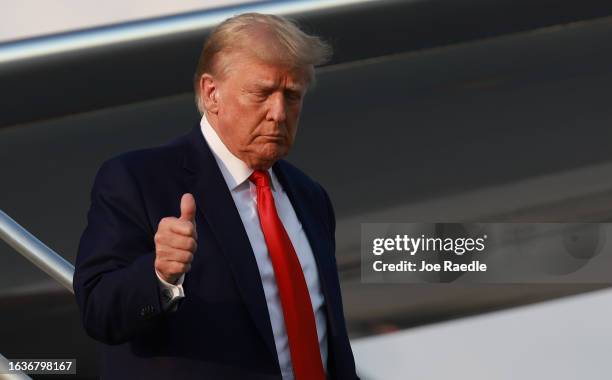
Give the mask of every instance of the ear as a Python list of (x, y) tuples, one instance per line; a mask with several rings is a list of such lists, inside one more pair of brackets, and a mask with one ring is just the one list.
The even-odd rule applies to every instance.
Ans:
[(219, 105), (218, 103), (219, 95), (218, 83), (215, 80), (211, 74), (205, 73), (200, 78), (200, 96), (206, 110), (211, 113), (216, 114), (218, 113)]

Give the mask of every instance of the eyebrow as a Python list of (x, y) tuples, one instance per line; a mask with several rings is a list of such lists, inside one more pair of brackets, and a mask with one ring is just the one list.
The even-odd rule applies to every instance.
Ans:
[[(275, 83), (271, 81), (261, 81), (254, 84), (254, 88), (258, 90), (267, 90), (274, 89), (275, 87)], [(303, 86), (299, 84), (293, 84), (295, 85), (291, 85), (287, 86), (286, 90), (298, 92), (300, 92), (303, 90)]]

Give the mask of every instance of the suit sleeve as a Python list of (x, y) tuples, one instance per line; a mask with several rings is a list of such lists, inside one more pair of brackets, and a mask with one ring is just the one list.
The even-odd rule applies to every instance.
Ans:
[(155, 232), (148, 221), (142, 195), (134, 178), (121, 160), (116, 158), (105, 163), (98, 172), (91, 193), (91, 203), (87, 218), (88, 224), (81, 237), (76, 262), (74, 280), (74, 289), (83, 325), (89, 336), (105, 344), (118, 344), (123, 343), (141, 334), (145, 334), (154, 328), (162, 313), (162, 307), (158, 282), (154, 267), (155, 251), (153, 237)]
[(334, 263), (336, 276), (335, 275), (337, 295), (340, 305), (342, 318), (343, 334), (344, 338), (342, 341), (344, 345), (344, 350), (347, 354), (347, 359), (338, 364), (343, 366), (342, 373), (349, 374), (350, 378), (358, 380), (360, 379), (357, 374), (353, 355), (348, 336), (348, 332), (346, 330), (346, 322), (344, 318), (343, 304), (338, 275), (338, 270), (335, 255), (335, 250), (336, 244), (335, 237), (336, 221), (333, 206), (327, 193), (323, 187), (319, 185), (321, 189), (326, 207), (330, 237), (334, 248), (334, 255), (333, 259)]
[(319, 184), (319, 187), (323, 196), (326, 212), (327, 210), (327, 225), (330, 236), (330, 238), (334, 248), (334, 254), (333, 258), (336, 271), (337, 273), (337, 267), (335, 253), (336, 242), (335, 238), (336, 222), (333, 206), (329, 197), (325, 189)]

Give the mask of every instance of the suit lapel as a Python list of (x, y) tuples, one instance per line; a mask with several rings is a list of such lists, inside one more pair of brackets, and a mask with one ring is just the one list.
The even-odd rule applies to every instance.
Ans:
[(321, 237), (327, 236), (328, 232), (319, 216), (313, 211), (318, 209), (319, 205), (312, 204), (314, 199), (304, 192), (306, 191), (298, 187), (296, 181), (290, 180), (290, 175), (284, 166), (283, 162), (279, 161), (272, 167), (275, 173), (287, 195), (306, 234), (316, 261), (320, 283), (325, 299), (329, 323), (329, 327), (332, 333), (336, 333), (336, 322), (335, 308), (331, 307), (336, 301), (331, 298), (334, 293), (329, 290), (333, 279), (331, 271), (336, 270), (332, 260), (334, 252), (329, 240)]
[(255, 257), (243, 224), (232, 197), (214, 157), (203, 136), (198, 125), (188, 136), (191, 148), (186, 152), (184, 166), (187, 172), (187, 182), (193, 193), (196, 200), (198, 213), (202, 216), (216, 237), (224, 255), (228, 260), (241, 295), (254, 321), (266, 344), (276, 359), (277, 354), (265, 296)]

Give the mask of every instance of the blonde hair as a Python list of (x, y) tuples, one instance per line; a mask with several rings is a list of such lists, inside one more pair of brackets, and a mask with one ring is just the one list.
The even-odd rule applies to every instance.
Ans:
[[(317, 36), (308, 35), (298, 27), (296, 23), (280, 16), (255, 13), (244, 13), (225, 20), (214, 29), (204, 44), (196, 69), (193, 82), (195, 94), (195, 100), (198, 110), (202, 115), (205, 111), (201, 100), (199, 83), (202, 75), (206, 73), (213, 75), (223, 75), (231, 65), (223, 59), (230, 51), (247, 51), (263, 61), (269, 63), (277, 63), (305, 69), (308, 84), (314, 83), (314, 66), (324, 64), (330, 59), (332, 52), (331, 46)], [(254, 48), (254, 40), (265, 40), (267, 47), (260, 49)]]

